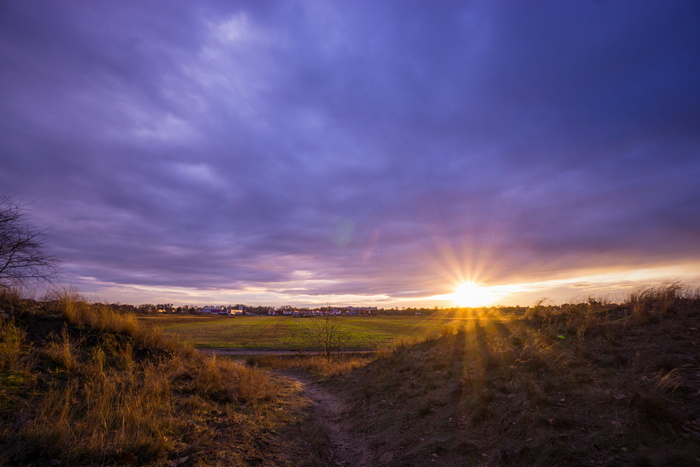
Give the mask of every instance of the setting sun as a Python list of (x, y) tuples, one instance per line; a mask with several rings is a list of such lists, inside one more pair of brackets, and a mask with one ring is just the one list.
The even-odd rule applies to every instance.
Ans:
[(475, 307), (491, 305), (498, 298), (498, 294), (488, 288), (481, 285), (475, 282), (463, 282), (458, 285), (455, 291), (452, 295), (452, 299), (454, 303), (462, 307)]

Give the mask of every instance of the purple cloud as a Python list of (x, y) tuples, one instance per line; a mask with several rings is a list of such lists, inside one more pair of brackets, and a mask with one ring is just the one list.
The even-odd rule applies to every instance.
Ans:
[(52, 247), (66, 262), (66, 283), (194, 289), (259, 290), (309, 296), (425, 297), (446, 292), (449, 278), (481, 271), (482, 279), (497, 283), (572, 274), (579, 270), (645, 266), (700, 261), (698, 206), (700, 91), (700, 32), (693, 21), (700, 12), (693, 2), (637, 4), (598, 3), (525, 5), (513, 2), (452, 3), (396, 2), (319, 4), (305, 1), (263, 4), (213, 1), (194, 4), (75, 2), (40, 5), (18, 1), (0, 6), (0, 129), (0, 188), (30, 202), (34, 222), (49, 229)]

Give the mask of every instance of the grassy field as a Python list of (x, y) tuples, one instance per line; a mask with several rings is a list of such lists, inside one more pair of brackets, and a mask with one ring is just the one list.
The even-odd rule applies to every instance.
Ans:
[[(308, 349), (312, 347), (308, 337), (312, 324), (317, 318), (298, 318), (279, 316), (250, 316), (240, 317), (180, 315), (139, 317), (145, 324), (161, 326), (165, 334), (193, 343), (198, 348), (284, 349)], [(401, 339), (410, 339), (432, 333), (439, 333), (444, 328), (470, 317), (454, 317), (442, 315), (433, 317), (413, 316), (342, 316), (337, 318), (343, 331), (348, 333), (347, 348), (364, 350), (380, 348)]]

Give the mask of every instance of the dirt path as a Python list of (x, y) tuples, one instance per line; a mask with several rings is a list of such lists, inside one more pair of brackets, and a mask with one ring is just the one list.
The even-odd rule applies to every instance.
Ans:
[(359, 436), (350, 434), (349, 409), (339, 397), (320, 385), (307, 375), (301, 372), (287, 371), (274, 372), (294, 380), (303, 386), (303, 394), (312, 401), (312, 416), (317, 424), (325, 428), (330, 441), (329, 449), (330, 453), (329, 460), (337, 466), (351, 466), (364, 467), (374, 465), (370, 462), (371, 454), (367, 441)]

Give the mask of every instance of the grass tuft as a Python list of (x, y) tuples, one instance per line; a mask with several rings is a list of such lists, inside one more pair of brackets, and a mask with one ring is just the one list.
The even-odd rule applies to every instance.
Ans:
[(641, 288), (630, 293), (625, 304), (629, 307), (631, 314), (631, 318), (638, 324), (647, 324), (658, 323), (664, 315), (677, 311), (677, 306), (682, 298), (683, 287), (678, 283), (670, 283), (662, 286)]
[(25, 333), (14, 324), (11, 320), (4, 318), (0, 318), (0, 369), (12, 369), (17, 365), (23, 354), (23, 345), (25, 337)]

